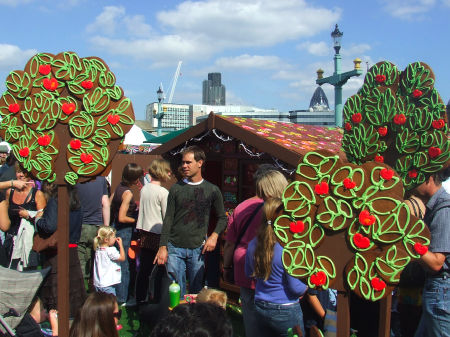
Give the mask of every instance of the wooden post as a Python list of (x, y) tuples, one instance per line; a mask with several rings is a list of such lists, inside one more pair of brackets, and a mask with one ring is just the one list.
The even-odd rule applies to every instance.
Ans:
[(69, 215), (69, 200), (67, 186), (64, 182), (63, 184), (58, 184), (58, 222), (57, 226), (58, 230), (57, 240), (58, 238), (57, 265), (57, 272), (58, 320), (58, 335), (61, 337), (69, 337), (69, 317), (70, 313), (69, 306)]
[(337, 302), (337, 337), (349, 337), (350, 331), (350, 297), (349, 293), (342, 291), (338, 291)]
[[(380, 300), (379, 314), (380, 320), (379, 318), (378, 337), (389, 337), (390, 335), (391, 310), (392, 299), (392, 295), (390, 294)], [(392, 289), (388, 290), (392, 293)]]

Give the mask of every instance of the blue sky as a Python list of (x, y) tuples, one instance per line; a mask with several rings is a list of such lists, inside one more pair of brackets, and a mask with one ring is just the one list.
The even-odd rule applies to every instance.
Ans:
[[(22, 69), (29, 58), (38, 52), (58, 53), (64, 51), (75, 51), (80, 57), (95, 56), (103, 58), (116, 75), (118, 84), (132, 100), (137, 119), (145, 119), (145, 105), (156, 100), (156, 91), (161, 81), (167, 94), (178, 62), (183, 61), (181, 72), (173, 99), (175, 103), (201, 103), (202, 82), (209, 72), (222, 72), (222, 83), (227, 87), (227, 104), (246, 104), (264, 108), (276, 108), (282, 111), (307, 108), (315, 87), (316, 69), (323, 68), (327, 77), (333, 73), (333, 52), (330, 34), (337, 22), (344, 33), (341, 51), (344, 71), (353, 69), (352, 60), (359, 56), (363, 61), (363, 68), (382, 60), (392, 61), (402, 71), (409, 62), (420, 61), (428, 63), (435, 72), (437, 88), (446, 104), (450, 97), (450, 24), (450, 0), (381, 0), (363, 1), (343, 0), (334, 2), (323, 0), (216, 0), (190, 1), (160, 0), (143, 1), (65, 0), (0, 0), (0, 91), (5, 89), (5, 79), (11, 70)], [(362, 76), (350, 80), (344, 88), (344, 99), (356, 93), (363, 80)], [(334, 103), (333, 87), (322, 85), (332, 106)]]

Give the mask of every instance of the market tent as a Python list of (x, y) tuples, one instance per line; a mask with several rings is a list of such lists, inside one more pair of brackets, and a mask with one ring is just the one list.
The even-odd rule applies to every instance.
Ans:
[(131, 129), (129, 131), (125, 136), (123, 143), (123, 144), (134, 145), (140, 145), (146, 142), (152, 138), (154, 137), (149, 133), (143, 130), (139, 127), (137, 125), (133, 125)]

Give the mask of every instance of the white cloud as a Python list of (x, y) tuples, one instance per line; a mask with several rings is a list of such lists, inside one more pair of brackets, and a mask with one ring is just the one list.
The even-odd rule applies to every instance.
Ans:
[(327, 29), (340, 18), (340, 10), (332, 10), (311, 6), (303, 0), (285, 0), (281, 1), (265, 0), (255, 1), (231, 0), (209, 0), (196, 2), (186, 1), (178, 5), (175, 10), (163, 11), (158, 14), (158, 20), (163, 24), (172, 28), (178, 32), (187, 32), (204, 36), (206, 40), (213, 42), (223, 47), (262, 46), (269, 46), (289, 40), (313, 36), (324, 29)]
[(371, 46), (368, 44), (353, 44), (348, 47), (346, 46), (341, 48), (341, 54), (344, 56), (357, 56), (361, 57), (361, 55), (365, 53), (370, 50), (371, 50)]
[(148, 37), (151, 33), (151, 26), (145, 23), (145, 17), (142, 15), (137, 15), (133, 16), (125, 16), (123, 20), (125, 25), (126, 26), (128, 31), (131, 36), (142, 37)]
[(7, 44), (0, 44), (0, 70), (9, 70), (14, 69), (19, 67), (23, 69), (25, 62), (37, 53), (37, 50), (33, 49), (21, 50), (18, 46)]
[[(141, 15), (129, 15), (123, 7), (108, 6), (96, 17), (95, 21), (87, 26), (87, 31), (97, 33), (91, 40), (91, 44), (115, 54), (127, 55), (137, 58), (151, 59), (159, 66), (170, 63), (175, 59), (191, 60), (206, 59), (223, 50), (242, 47), (261, 47), (270, 46), (290, 40), (310, 37), (325, 29), (329, 29), (342, 15), (339, 9), (332, 10), (307, 4), (304, 0), (261, 0), (257, 2), (246, 0), (206, 0), (202, 1), (183, 1), (175, 9), (159, 12), (156, 17), (164, 29), (164, 34), (155, 32)], [(128, 29), (117, 29), (124, 25)]]
[(125, 15), (125, 8), (123, 7), (108, 6), (103, 8), (103, 12), (97, 16), (94, 22), (86, 27), (86, 31), (90, 33), (98, 33), (96, 34), (102, 33), (108, 35), (112, 35), (116, 32), (116, 28), (117, 28), (120, 21)]
[(331, 48), (330, 44), (323, 41), (319, 42), (315, 42), (317, 43), (311, 42), (305, 42), (297, 46), (297, 49), (301, 50), (305, 50), (309, 53), (316, 56), (324, 56), (330, 54), (331, 50)]
[[(419, 20), (423, 18), (423, 14), (431, 9), (436, 4), (436, 0), (381, 0), (381, 2), (384, 6), (384, 10), (389, 14), (394, 17), (408, 20), (419, 19)], [(445, 0), (443, 1), (449, 1)]]
[(450, 7), (450, 0), (442, 0), (442, 3), (446, 6)]
[(276, 56), (270, 56), (252, 55), (245, 54), (235, 57), (224, 57), (220, 58), (215, 61), (215, 66), (223, 68), (246, 69), (258, 68), (259, 69), (275, 69), (279, 68), (282, 63), (281, 59)]

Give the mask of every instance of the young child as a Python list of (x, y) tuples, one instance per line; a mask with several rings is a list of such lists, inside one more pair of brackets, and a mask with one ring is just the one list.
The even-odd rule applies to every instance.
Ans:
[[(116, 232), (114, 228), (107, 226), (101, 226), (98, 230), (97, 235), (94, 239), (94, 243), (93, 246), (95, 251), (94, 272), (94, 285), (97, 291), (116, 295), (115, 285), (120, 284), (121, 282), (121, 268), (119, 262), (123, 262), (126, 257), (121, 237), (116, 237)], [(120, 251), (120, 253), (114, 245), (117, 241)]]
[(207, 302), (215, 304), (226, 310), (227, 298), (227, 294), (224, 292), (216, 289), (210, 288), (208, 288), (204, 287), (199, 293), (196, 298), (196, 302), (199, 303), (205, 303)]

